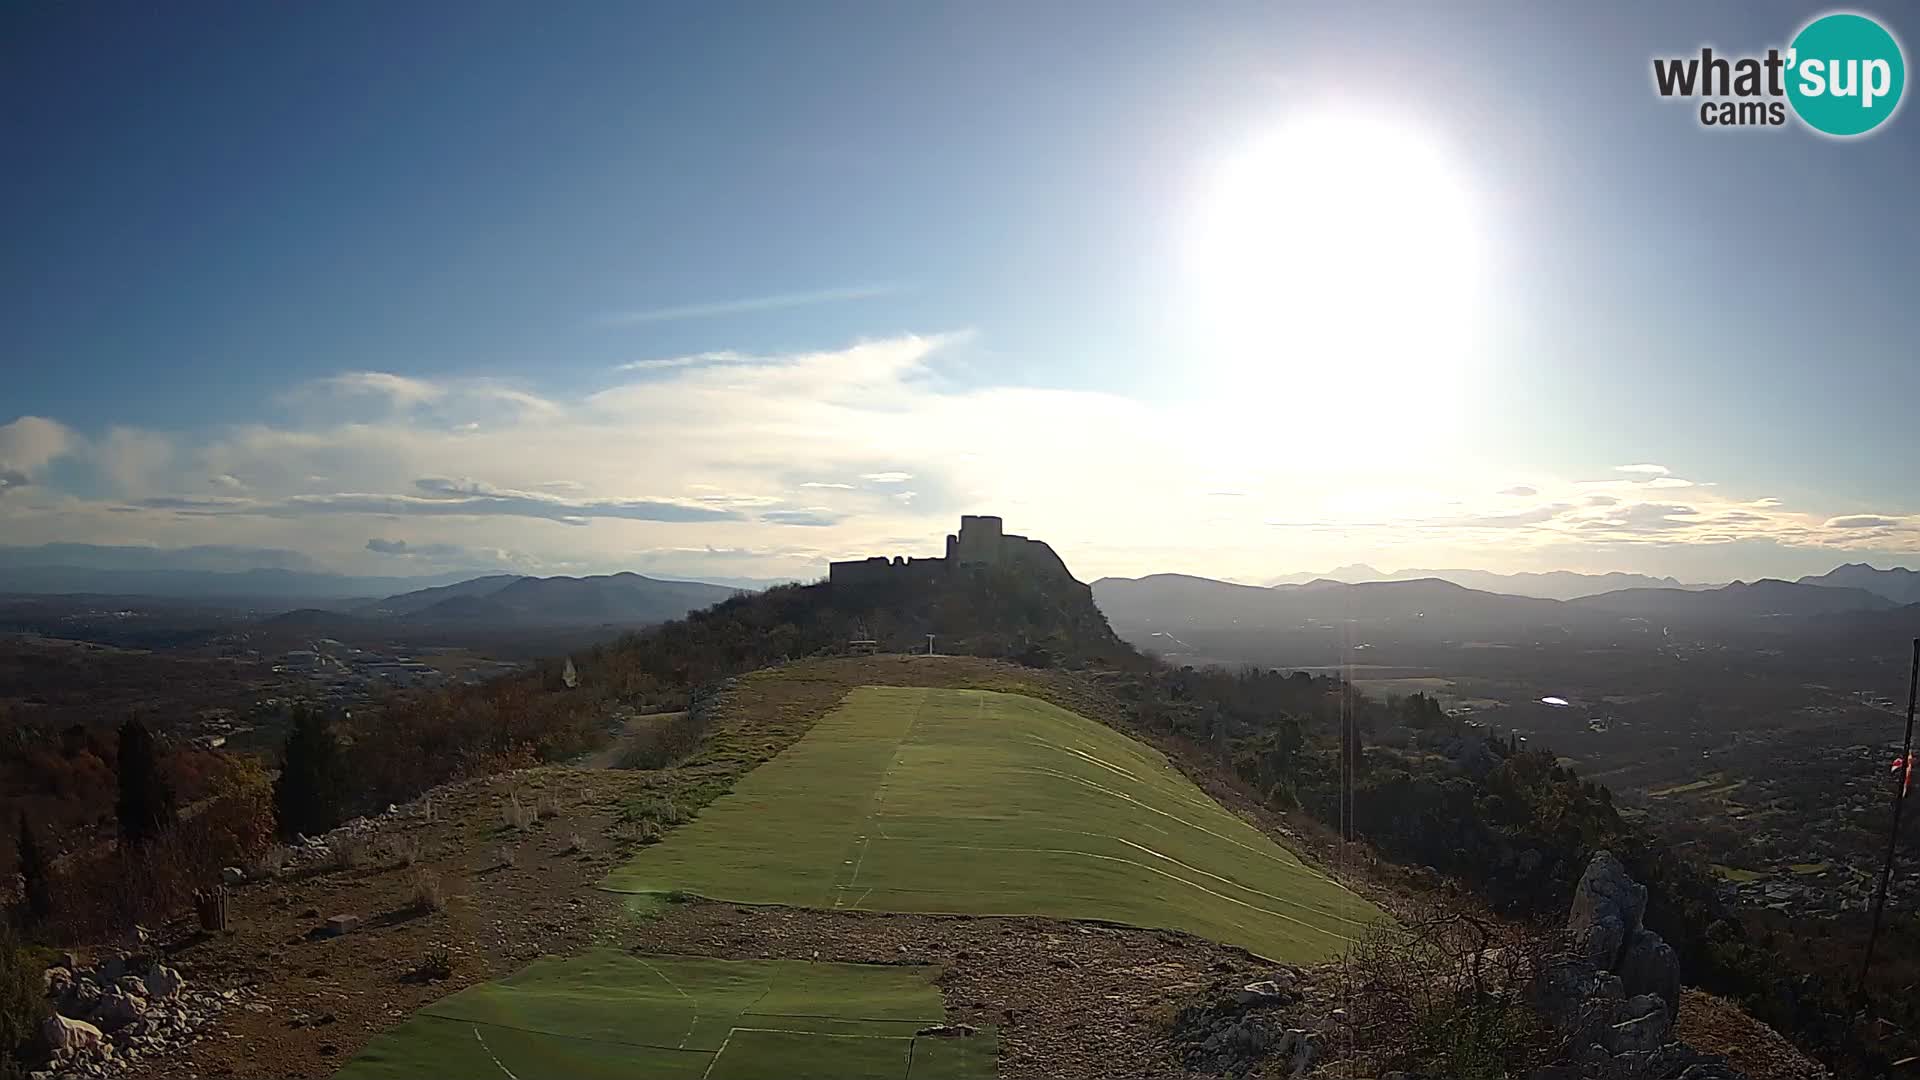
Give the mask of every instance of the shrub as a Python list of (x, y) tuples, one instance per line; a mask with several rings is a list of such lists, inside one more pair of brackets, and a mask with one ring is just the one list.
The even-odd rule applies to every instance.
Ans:
[(415, 871), (411, 878), (411, 910), (423, 913), (436, 913), (446, 910), (447, 900), (439, 875), (431, 870), (422, 868)]
[(503, 844), (498, 849), (498, 858), (500, 866), (507, 869), (514, 869), (517, 865), (517, 849), (511, 845)]
[(1544, 962), (1550, 942), (1457, 911), (1408, 926), (1376, 929), (1351, 953), (1351, 980), (1361, 1000), (1348, 1010), (1363, 1019), (1358, 1034), (1363, 1045), (1374, 1047), (1395, 1067), (1464, 1080), (1502, 1080), (1545, 1063), (1557, 1048), (1549, 1026), (1533, 1007), (1528, 993), (1533, 975)]
[(348, 836), (337, 839), (330, 845), (328, 863), (330, 869), (343, 871), (358, 868), (367, 862), (369, 844), (366, 841), (355, 837)]
[(17, 1075), (24, 1075), (23, 1064), (14, 1056), (17, 1050), (37, 1036), (39, 1025), (46, 1012), (42, 975), (44, 967), (32, 951), (24, 947), (10, 927), (0, 927), (0, 1074), (17, 1071)]
[(561, 809), (557, 796), (543, 794), (537, 798), (536, 811), (539, 818), (544, 819), (550, 819), (560, 817)]
[(118, 789), (117, 814), (121, 838), (128, 846), (139, 847), (150, 842), (178, 820), (177, 798), (171, 785), (160, 771), (156, 739), (148, 728), (138, 720), (130, 720), (120, 730), (118, 760)]
[(450, 949), (443, 945), (436, 945), (428, 948), (415, 968), (412, 974), (417, 981), (445, 981), (453, 976), (455, 968), (455, 963)]
[(685, 823), (687, 817), (677, 804), (664, 796), (652, 795), (637, 800), (626, 807), (623, 815), (627, 821), (651, 823), (661, 827), (672, 827)]
[(260, 857), (255, 866), (253, 876), (265, 879), (277, 878), (284, 870), (291, 858), (290, 849), (283, 845), (276, 844), (268, 848)]
[(18, 864), (23, 886), (23, 911), (30, 925), (38, 925), (48, 918), (52, 910), (48, 863), (25, 812), (20, 815), (18, 850)]
[(569, 838), (569, 846), (564, 850), (563, 854), (579, 854), (585, 851), (586, 845), (582, 836), (578, 833), (572, 833)]
[(538, 818), (534, 808), (521, 803), (516, 793), (510, 792), (507, 801), (502, 804), (503, 828), (515, 831), (524, 831), (530, 828)]
[(415, 867), (423, 858), (423, 846), (418, 837), (404, 837), (393, 842), (392, 847), (393, 856), (396, 862), (405, 867)]

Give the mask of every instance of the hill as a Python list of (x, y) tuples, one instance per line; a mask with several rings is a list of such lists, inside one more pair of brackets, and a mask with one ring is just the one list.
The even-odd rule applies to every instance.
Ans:
[(1095, 600), (1115, 623), (1128, 628), (1218, 627), (1291, 629), (1356, 622), (1373, 629), (1390, 628), (1426, 635), (1558, 625), (1569, 617), (1558, 602), (1483, 592), (1436, 579), (1354, 584), (1326, 581), (1263, 588), (1169, 573), (1137, 579), (1103, 578), (1093, 584)]
[(475, 579), (452, 586), (389, 597), (370, 608), (419, 622), (453, 622), (484, 620), (532, 625), (589, 622), (643, 624), (662, 622), (727, 599), (739, 590), (705, 583), (654, 579), (630, 572), (586, 577), (530, 577), (500, 576)]
[(1720, 588), (1694, 592), (1674, 589), (1627, 589), (1571, 601), (1569, 605), (1584, 610), (1630, 617), (1713, 620), (1773, 617), (1798, 617), (1887, 610), (1899, 606), (1887, 598), (1865, 590), (1765, 579), (1751, 583), (1736, 582)]
[(1920, 604), (1920, 571), (1897, 567), (1881, 570), (1866, 564), (1845, 564), (1825, 574), (1798, 578), (1799, 584), (1861, 589), (1874, 593), (1898, 604)]
[(492, 575), (473, 578), (447, 585), (419, 589), (390, 596), (354, 609), (352, 614), (372, 618), (406, 616), (414, 614), (447, 600), (459, 597), (484, 597), (522, 579), (520, 575)]
[(1637, 587), (1697, 590), (1714, 586), (1685, 584), (1671, 577), (1656, 577), (1618, 572), (1587, 574), (1569, 571), (1502, 573), (1468, 569), (1406, 569), (1385, 573), (1365, 564), (1353, 564), (1337, 568), (1322, 575), (1306, 573), (1288, 575), (1272, 580), (1273, 585), (1303, 584), (1322, 579), (1352, 584), (1382, 581), (1405, 581), (1425, 579), (1438, 579), (1482, 591), (1533, 598), (1566, 600), (1604, 592)]

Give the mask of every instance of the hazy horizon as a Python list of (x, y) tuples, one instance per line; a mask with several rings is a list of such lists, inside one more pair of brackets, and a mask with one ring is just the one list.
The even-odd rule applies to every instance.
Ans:
[(1650, 89), (1651, 56), (1781, 44), (1816, 8), (1789, 4), (1616, 5), (1593, 11), (1491, 3), (1473, 20), (1428, 5), (1127, 7), (1092, 26), (1068, 10), (988, 3), (957, 11), (846, 4), (834, 12), (572, 6), (542, 13), (485, 3), (462, 8), (345, 6), (181, 12), (20, 4), (0, 15), (5, 141), (6, 402), (0, 406), (0, 544), (203, 545), (292, 553), (316, 568), (358, 575), (635, 572), (699, 580), (808, 578), (838, 557), (935, 553), (962, 513), (989, 513), (1054, 546), (1081, 579), (1174, 572), (1253, 582), (1340, 566), (1631, 573), (1703, 583), (1820, 574), (1844, 562), (1920, 567), (1920, 485), (1914, 482), (1920, 216), (1910, 195), (1920, 150), (1911, 108), (1869, 138), (1836, 142), (1800, 129), (1712, 132)]

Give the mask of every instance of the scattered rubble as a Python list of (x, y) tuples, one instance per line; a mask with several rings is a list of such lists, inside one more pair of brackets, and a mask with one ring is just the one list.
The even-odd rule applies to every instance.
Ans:
[(1174, 1018), (1172, 1039), (1180, 1059), (1193, 1070), (1218, 1075), (1296, 1077), (1305, 1075), (1320, 1058), (1324, 1044), (1320, 1032), (1304, 1027), (1296, 1014), (1305, 999), (1299, 988), (1304, 975), (1296, 968), (1281, 968), (1271, 977), (1242, 985), (1220, 984), (1181, 1010)]
[(45, 972), (44, 983), (51, 1011), (40, 1032), (53, 1057), (35, 1078), (87, 1078), (120, 1075), (145, 1058), (157, 1057), (193, 1042), (224, 1009), (237, 1006), (252, 1009), (251, 991), (217, 990), (192, 986), (179, 971), (145, 954), (114, 954), (90, 968), (69, 952)]

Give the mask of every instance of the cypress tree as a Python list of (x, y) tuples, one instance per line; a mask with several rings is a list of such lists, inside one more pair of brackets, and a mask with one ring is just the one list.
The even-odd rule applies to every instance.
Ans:
[(118, 756), (119, 794), (117, 808), (122, 843), (135, 847), (143, 846), (175, 823), (178, 817), (177, 797), (159, 768), (157, 741), (149, 729), (138, 720), (129, 720), (120, 730)]

